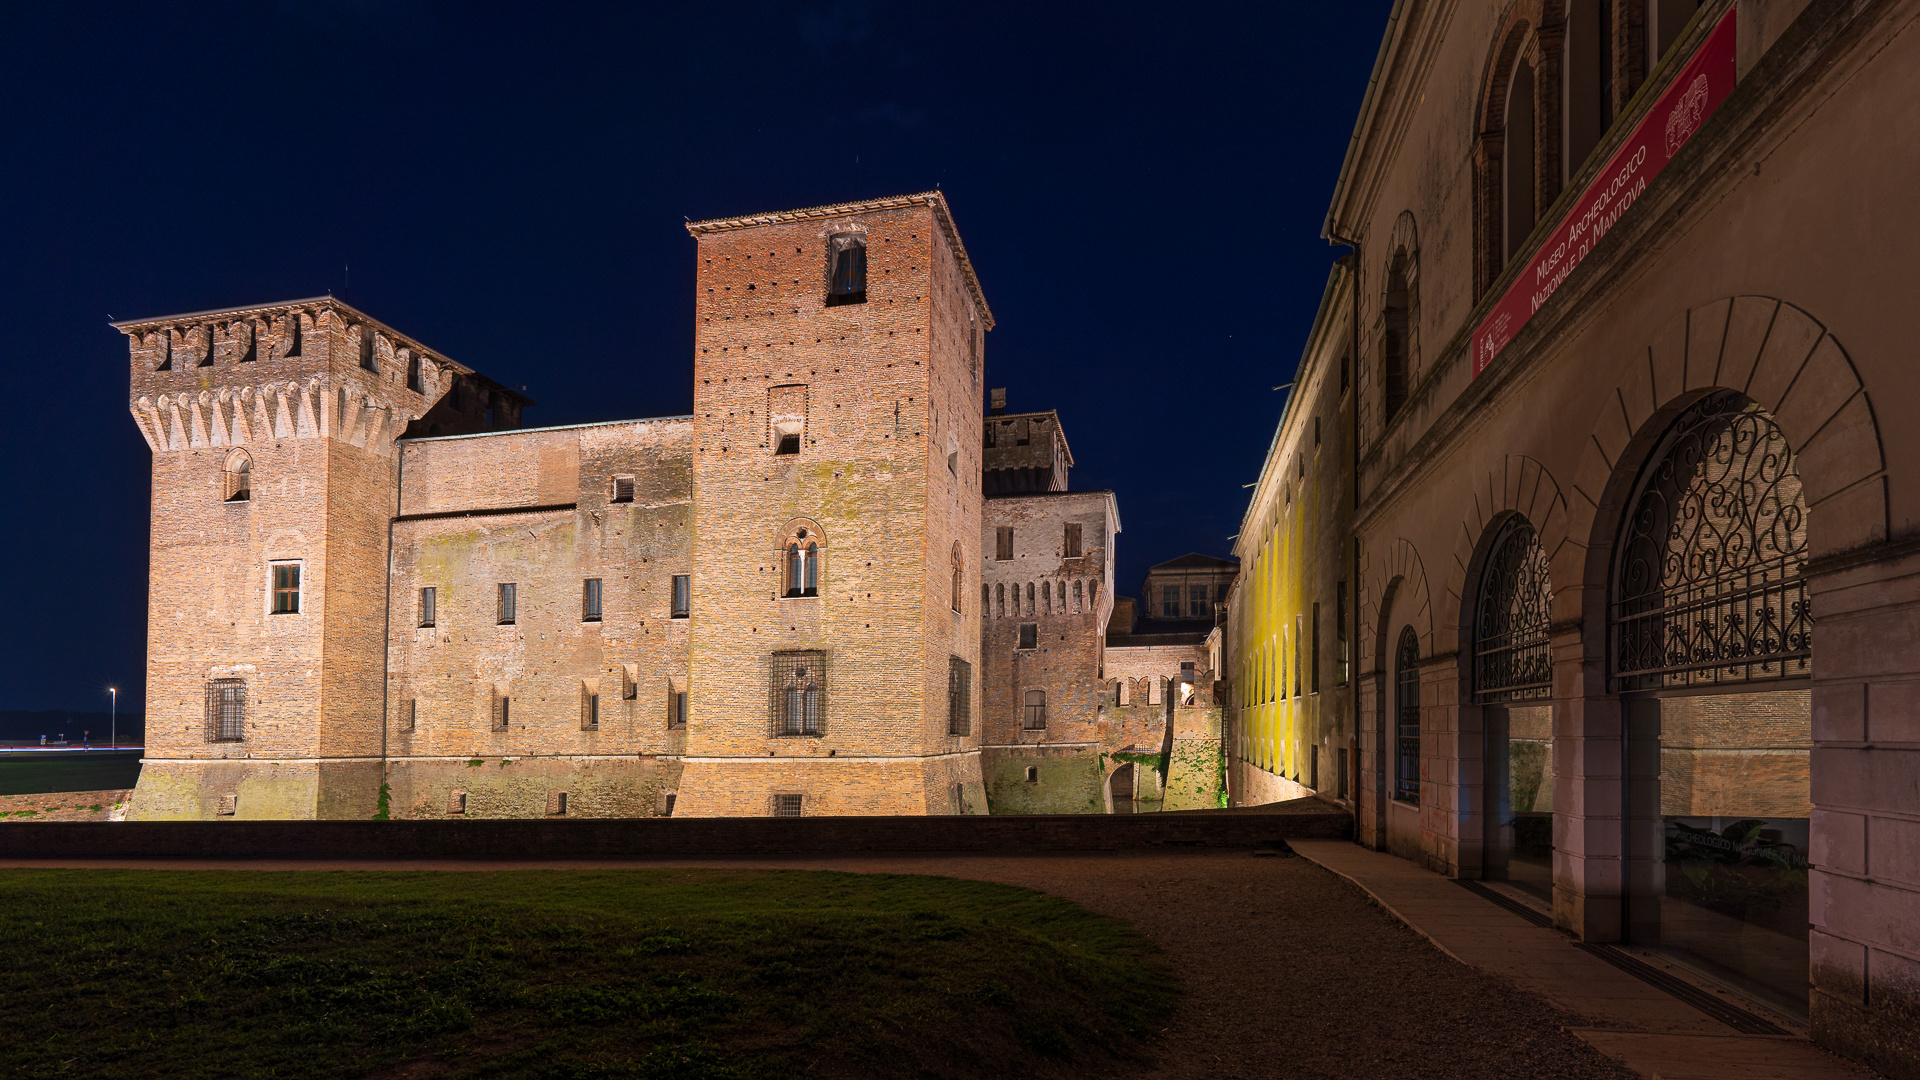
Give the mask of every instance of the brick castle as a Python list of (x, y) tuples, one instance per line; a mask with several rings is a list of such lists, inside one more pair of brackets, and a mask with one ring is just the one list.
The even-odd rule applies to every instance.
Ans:
[(1113, 493), (1067, 491), (1071, 455), (1055, 414), (982, 415), (983, 349), (993, 318), (943, 197), (936, 193), (698, 223), (693, 415), (533, 429), (519, 427), (529, 399), (330, 297), (114, 324), (131, 340), (132, 414), (153, 451), (147, 754), (131, 816), (284, 818), (931, 814), (1212, 805), (1219, 799), (1219, 712), (1210, 701), (1219, 648), (1212, 606), (1131, 645), (1131, 602), (1113, 619)]

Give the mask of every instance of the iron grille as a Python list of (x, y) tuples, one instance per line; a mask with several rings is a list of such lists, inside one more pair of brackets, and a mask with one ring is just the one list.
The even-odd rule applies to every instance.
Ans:
[(244, 680), (235, 678), (219, 678), (210, 680), (207, 685), (205, 707), (206, 737), (208, 742), (225, 742), (244, 741), (244, 732), (246, 686)]
[(1619, 538), (1610, 607), (1610, 676), (1615, 691), (1730, 684), (1810, 675), (1811, 618), (1804, 577), (1808, 549), (1804, 498), (1789, 442), (1776, 424), (1750, 398), (1728, 392), (1710, 396), (1683, 413), (1669, 430), (1637, 485)]
[(971, 734), (970, 708), (971, 664), (961, 658), (950, 657), (948, 694), (949, 708), (949, 734), (956, 736), (967, 736)]
[(826, 653), (817, 651), (777, 652), (772, 656), (770, 687), (770, 734), (777, 737), (825, 735)]
[(1483, 571), (1474, 628), (1474, 699), (1483, 702), (1508, 702), (1550, 698), (1552, 669), (1549, 634), (1551, 594), (1547, 560), (1532, 526), (1521, 516), (1510, 517), (1498, 533)]
[(1418, 638), (1410, 626), (1402, 631), (1398, 649), (1395, 695), (1396, 733), (1396, 761), (1394, 798), (1418, 806), (1420, 790), (1420, 687)]
[(803, 815), (803, 796), (799, 794), (784, 793), (773, 795), (771, 799), (770, 812), (773, 817), (799, 817)]

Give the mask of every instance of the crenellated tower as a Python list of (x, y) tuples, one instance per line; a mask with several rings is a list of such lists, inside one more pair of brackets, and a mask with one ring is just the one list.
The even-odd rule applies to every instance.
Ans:
[(525, 397), (482, 377), (329, 296), (299, 301), (114, 323), (130, 343), (131, 412), (153, 453), (147, 692), (147, 759), (134, 800), (134, 816), (146, 818), (250, 817), (259, 818), (365, 817), (373, 813), (380, 780), (389, 526), (397, 493), (395, 439), (404, 434), (451, 434), (516, 426)]

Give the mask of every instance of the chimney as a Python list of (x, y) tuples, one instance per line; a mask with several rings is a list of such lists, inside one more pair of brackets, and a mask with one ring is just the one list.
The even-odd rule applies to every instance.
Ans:
[(1006, 408), (1006, 388), (995, 388), (990, 391), (990, 406), (989, 415), (999, 416), (1005, 414)]

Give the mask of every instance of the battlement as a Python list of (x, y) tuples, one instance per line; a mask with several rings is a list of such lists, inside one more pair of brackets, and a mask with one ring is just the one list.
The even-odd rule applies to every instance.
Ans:
[(129, 338), (130, 408), (152, 451), (246, 444), (264, 438), (336, 438), (370, 447), (390, 442), (401, 434), (424, 435), (518, 428), (521, 410), (534, 402), (524, 394), (488, 378), (328, 295), (277, 303), (201, 311), (110, 323)]

